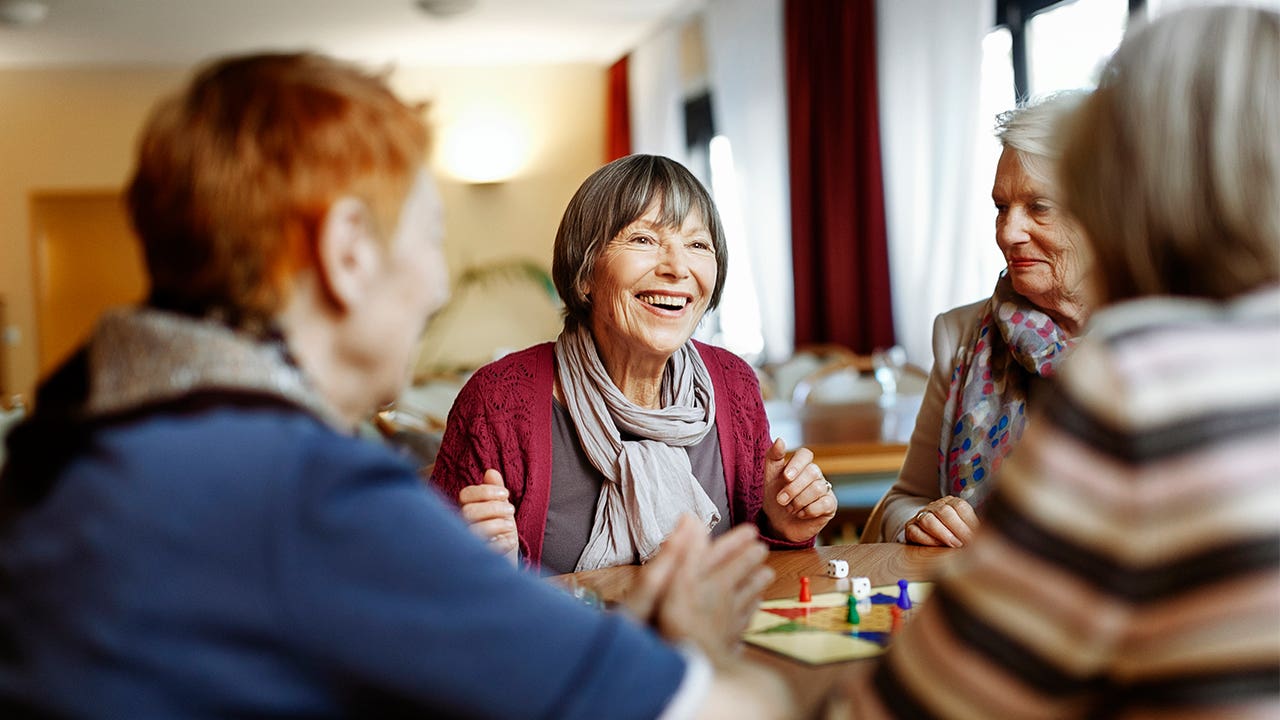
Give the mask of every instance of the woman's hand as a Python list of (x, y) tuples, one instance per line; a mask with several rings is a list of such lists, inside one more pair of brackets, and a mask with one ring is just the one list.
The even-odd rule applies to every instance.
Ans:
[(837, 509), (837, 502), (831, 486), (813, 460), (813, 453), (806, 448), (800, 448), (787, 460), (785, 442), (779, 437), (766, 453), (764, 465), (763, 509), (773, 529), (786, 540), (800, 542), (813, 538), (834, 516)]
[(979, 525), (979, 521), (973, 508), (968, 502), (955, 496), (946, 496), (930, 503), (905, 525), (904, 538), (907, 543), (922, 545), (952, 547), (962, 547), (970, 542)]
[(509, 492), (506, 488), (501, 474), (495, 469), (488, 469), (484, 474), (482, 484), (465, 486), (459, 493), (459, 502), (462, 516), (468, 523), (473, 533), (487, 541), (495, 551), (516, 561), (518, 546), (518, 533), (514, 518), (515, 508), (509, 501)]
[(738, 526), (713, 541), (708, 540), (705, 528), (692, 516), (684, 516), (651, 561), (644, 565), (622, 605), (634, 616), (652, 625), (669, 641), (692, 641), (718, 666), (736, 656), (741, 634), (759, 603), (760, 595), (774, 577), (773, 571), (763, 564), (769, 551), (758, 539), (754, 528), (748, 525)]

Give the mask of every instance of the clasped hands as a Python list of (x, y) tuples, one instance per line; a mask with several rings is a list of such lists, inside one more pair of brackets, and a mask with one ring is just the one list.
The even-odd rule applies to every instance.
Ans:
[[(743, 524), (712, 540), (694, 515), (683, 516), (657, 553), (639, 572), (621, 606), (638, 620), (651, 625), (670, 641), (695, 643), (716, 666), (729, 661), (735, 654), (739, 639), (764, 590), (773, 579), (773, 571), (764, 564), (768, 548), (758, 540), (755, 526)], [(499, 471), (486, 470), (482, 484), (465, 487), (459, 493), (462, 514), (474, 533), (489, 542), (495, 551), (514, 558), (519, 545), (513, 508)]]
[(967, 501), (955, 496), (946, 496), (929, 503), (905, 524), (904, 539), (909, 544), (958, 548), (967, 545), (971, 540), (980, 523), (974, 508)]

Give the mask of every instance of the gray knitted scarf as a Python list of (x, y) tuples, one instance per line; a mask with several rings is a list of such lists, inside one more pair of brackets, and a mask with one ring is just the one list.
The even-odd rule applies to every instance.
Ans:
[[(592, 531), (575, 571), (648, 561), (674, 528), (680, 515), (693, 512), (711, 530), (721, 519), (715, 506), (693, 474), (685, 447), (700, 442), (712, 428), (715, 410), (713, 390), (707, 368), (692, 342), (686, 342), (667, 362), (662, 380), (660, 409), (641, 408), (628, 400), (607, 375), (589, 330), (581, 325), (563, 330), (556, 342), (557, 372), (565, 402), (589, 462), (606, 477), (597, 503)], [(622, 439), (622, 430), (638, 440)]]

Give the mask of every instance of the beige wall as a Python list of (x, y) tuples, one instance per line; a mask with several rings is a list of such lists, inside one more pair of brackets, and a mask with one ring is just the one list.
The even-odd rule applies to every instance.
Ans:
[[(437, 167), (446, 206), (446, 254), (455, 275), (467, 267), (511, 256), (530, 258), (550, 269), (550, 250), (560, 213), (579, 183), (602, 162), (605, 69), (591, 64), (547, 67), (403, 69), (392, 75), (392, 83), (404, 97), (431, 101), (431, 119), (437, 130), (436, 166), (451, 135), (469, 116), (470, 109), (482, 104), (516, 120), (528, 133), (527, 161), (508, 182), (473, 186), (451, 178), (446, 168)], [(118, 69), (114, 70), (0, 70), (0, 260), (0, 295), (5, 303), (7, 320), (18, 332), (17, 344), (0, 345), (5, 354), (3, 386), (6, 391), (30, 394), (37, 380), (37, 332), (33, 299), (30, 204), (33, 193), (68, 190), (119, 191), (129, 174), (135, 137), (155, 99), (181, 86), (187, 70)]]

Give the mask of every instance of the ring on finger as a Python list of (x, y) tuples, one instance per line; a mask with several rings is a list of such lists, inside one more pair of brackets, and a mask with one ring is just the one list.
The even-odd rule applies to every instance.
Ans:
[(925, 515), (934, 514), (933, 510), (928, 508), (924, 508), (918, 512), (912, 519), (912, 522), (919, 522)]
[(825, 487), (825, 493), (831, 493), (833, 489), (832, 483), (828, 480), (823, 480)]

